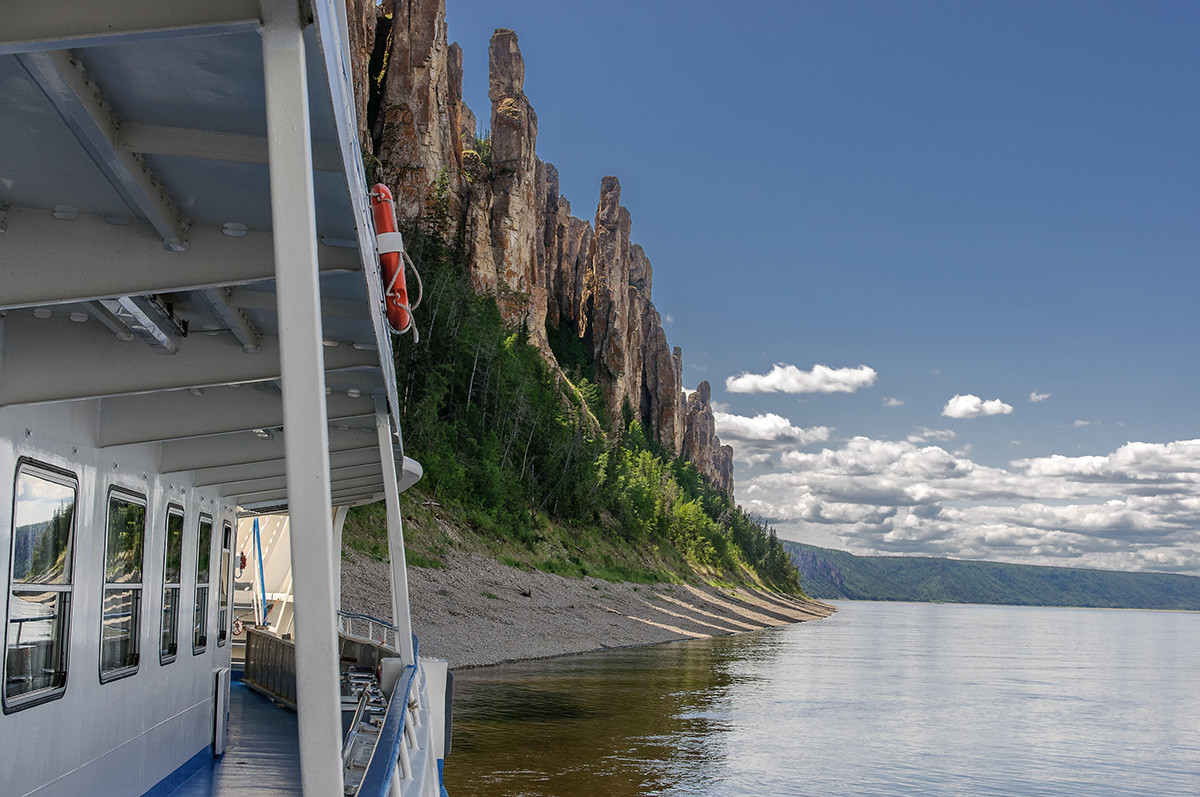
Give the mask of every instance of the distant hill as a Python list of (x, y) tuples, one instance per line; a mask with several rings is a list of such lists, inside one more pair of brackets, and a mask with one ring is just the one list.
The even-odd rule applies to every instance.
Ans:
[(865, 556), (788, 541), (782, 542), (799, 570), (803, 590), (812, 598), (869, 600), (1155, 609), (1200, 610), (1200, 577), (1171, 574), (1136, 573), (901, 556)]

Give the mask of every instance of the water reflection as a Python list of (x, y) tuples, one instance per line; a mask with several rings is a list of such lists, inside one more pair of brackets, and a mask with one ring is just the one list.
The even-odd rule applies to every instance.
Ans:
[(453, 797), (611, 795), (1064, 795), (1200, 795), (1200, 695), (1192, 675), (1200, 653), (1200, 614), (1002, 607), (851, 603), (830, 619), (744, 635), (463, 671), (456, 674), (454, 748), (446, 767), (447, 788)]
[(729, 727), (727, 712), (734, 663), (760, 660), (773, 649), (766, 632), (731, 638), (694, 641), (456, 672), (455, 722), (452, 761), (446, 772), (447, 787), (452, 795), (521, 795), (527, 797), (575, 794), (640, 795), (665, 793), (685, 783), (699, 794), (720, 772), (720, 740)]

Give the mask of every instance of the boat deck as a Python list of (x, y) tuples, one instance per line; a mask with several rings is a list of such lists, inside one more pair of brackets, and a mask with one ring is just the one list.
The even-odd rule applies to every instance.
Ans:
[(231, 684), (229, 733), (225, 755), (212, 760), (169, 793), (170, 797), (271, 797), (301, 794), (297, 715), (277, 706), (238, 681)]

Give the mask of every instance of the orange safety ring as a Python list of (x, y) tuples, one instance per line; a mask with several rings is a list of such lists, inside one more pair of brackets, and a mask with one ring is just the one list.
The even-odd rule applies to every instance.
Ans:
[(397, 334), (407, 332), (413, 324), (404, 275), (403, 246), (397, 227), (393, 197), (389, 189), (383, 183), (373, 186), (370, 196), (384, 287), (384, 298), (387, 321), (392, 331)]

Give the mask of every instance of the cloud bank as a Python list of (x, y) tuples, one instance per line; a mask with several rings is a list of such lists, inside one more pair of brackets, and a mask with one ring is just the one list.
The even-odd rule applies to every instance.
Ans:
[(803, 371), (793, 365), (779, 363), (775, 365), (769, 373), (762, 375), (746, 373), (726, 379), (726, 390), (736, 393), (853, 393), (860, 389), (872, 386), (876, 382), (877, 372), (864, 364), (854, 368), (832, 368), (820, 364), (814, 365), (811, 371)]
[(836, 447), (814, 452), (790, 450), (780, 456), (781, 470), (757, 475), (738, 485), (738, 499), (746, 508), (777, 525), (784, 537), (805, 539), (804, 528), (815, 523), (841, 540), (844, 548), (865, 553), (899, 553), (1126, 570), (1148, 570), (1200, 574), (1200, 439), (1167, 443), (1127, 443), (1106, 456), (1056, 456), (1014, 460), (1005, 468), (986, 466), (921, 440), (937, 430), (920, 430), (904, 442), (855, 437)]
[(992, 415), (1009, 414), (1013, 413), (1013, 407), (998, 399), (984, 400), (977, 396), (970, 394), (965, 395), (956, 395), (949, 400), (943, 409), (941, 414), (946, 417), (962, 419), (969, 419)]
[(772, 466), (785, 454), (800, 447), (829, 440), (832, 430), (825, 426), (805, 428), (795, 426), (787, 419), (771, 412), (749, 417), (714, 410), (713, 414), (716, 432), (723, 442), (733, 444), (735, 460), (753, 466)]

